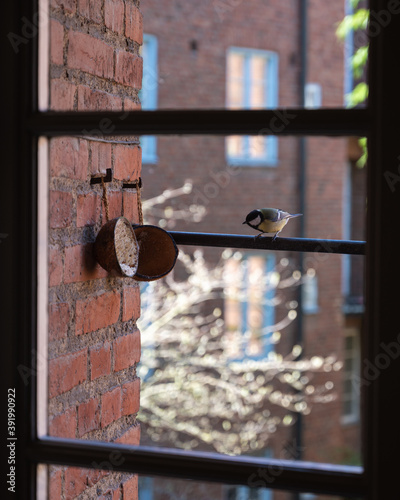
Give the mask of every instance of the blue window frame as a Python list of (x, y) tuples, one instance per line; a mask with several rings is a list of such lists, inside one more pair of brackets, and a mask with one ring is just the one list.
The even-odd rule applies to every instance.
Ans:
[[(246, 48), (230, 47), (227, 53), (226, 84), (226, 104), (229, 109), (264, 109), (278, 107), (278, 55), (270, 51)], [(277, 162), (277, 137), (273, 136), (259, 135), (255, 136), (229, 136), (226, 140), (226, 158), (228, 163), (252, 166), (275, 166)]]
[[(141, 48), (141, 53), (143, 60), (143, 71), (142, 88), (139, 94), (143, 110), (154, 110), (157, 108), (158, 86), (158, 67), (157, 60), (158, 48), (157, 37), (149, 34), (143, 34), (143, 44)], [(157, 145), (155, 136), (144, 136), (140, 138), (142, 150), (142, 163), (156, 163), (158, 159), (157, 154)]]

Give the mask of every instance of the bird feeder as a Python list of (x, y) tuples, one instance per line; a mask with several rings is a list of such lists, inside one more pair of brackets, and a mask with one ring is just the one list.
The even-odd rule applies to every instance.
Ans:
[(134, 225), (133, 229), (138, 243), (139, 251), (138, 267), (134, 279), (138, 281), (153, 281), (161, 278), (167, 275), (174, 267), (178, 254), (178, 249), (173, 239), (168, 232), (159, 227), (151, 225)]
[(107, 223), (101, 228), (94, 245), (94, 252), (97, 262), (106, 270), (115, 275), (133, 278), (137, 281), (154, 281), (167, 275), (174, 267), (178, 254), (178, 249), (173, 239), (168, 232), (159, 227), (151, 225), (143, 225), (143, 216), (140, 192), (141, 186), (140, 180), (136, 183), (139, 220), (139, 225), (132, 225), (124, 216), (109, 220), (109, 209), (106, 188), (102, 177), (103, 191), (103, 198)]
[(124, 216), (107, 221), (101, 229), (97, 236), (94, 246), (94, 252), (97, 262), (106, 270), (112, 274), (127, 277), (133, 277), (137, 271), (138, 267), (139, 249), (135, 234), (129, 221)]

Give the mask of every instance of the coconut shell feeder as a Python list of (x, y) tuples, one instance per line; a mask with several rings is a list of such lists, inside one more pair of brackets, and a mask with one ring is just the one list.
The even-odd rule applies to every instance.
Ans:
[(156, 226), (150, 225), (134, 225), (133, 228), (139, 247), (139, 261), (137, 271), (133, 278), (138, 281), (153, 281), (161, 278), (167, 275), (174, 267), (178, 254), (178, 250), (175, 242), (168, 232)]
[(106, 187), (102, 177), (103, 193), (103, 198), (106, 216), (106, 223), (101, 229), (97, 236), (94, 246), (94, 254), (97, 261), (103, 268), (112, 274), (132, 278), (138, 281), (154, 281), (167, 275), (173, 268), (176, 262), (178, 254), (178, 249), (173, 239), (168, 232), (159, 227), (152, 225), (144, 225), (141, 200), (141, 180), (135, 183), (137, 191), (137, 198), (139, 218), (139, 225), (132, 225), (124, 216), (109, 220), (109, 211)]

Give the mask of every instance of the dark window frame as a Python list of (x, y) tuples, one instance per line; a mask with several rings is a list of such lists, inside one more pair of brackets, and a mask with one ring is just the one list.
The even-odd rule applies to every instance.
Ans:
[[(276, 464), (275, 460), (240, 457), (226, 457), (209, 454), (51, 438), (38, 438), (36, 428), (36, 371), (40, 369), (35, 360), (36, 341), (37, 173), (37, 137), (42, 136), (70, 135), (97, 128), (101, 119), (110, 120), (104, 134), (156, 135), (161, 134), (256, 134), (273, 118), (275, 111), (184, 110), (178, 111), (130, 112), (122, 122), (119, 113), (41, 113), (37, 111), (37, 37), (33, 36), (20, 46), (18, 55), (7, 47), (3, 54), (3, 68), (7, 68), (3, 121), (7, 125), (3, 134), (3, 178), (6, 185), (0, 198), (2, 221), (0, 250), (3, 264), (2, 313), (3, 348), (2, 353), (4, 397), (8, 388), (16, 388), (17, 460), (17, 491), (20, 498), (35, 498), (37, 464), (50, 463), (84, 467), (107, 462), (110, 452), (120, 450), (124, 461), (115, 470), (245, 485), (258, 468)], [(270, 486), (274, 488), (356, 496), (372, 500), (395, 497), (398, 490), (398, 458), (392, 454), (400, 449), (400, 433), (396, 421), (396, 381), (400, 379), (400, 361), (393, 360), (386, 366), (381, 362), (382, 346), (395, 341), (398, 336), (398, 299), (392, 288), (400, 281), (398, 257), (399, 240), (396, 217), (400, 206), (399, 131), (400, 101), (397, 85), (397, 62), (400, 58), (400, 10), (396, 0), (370, 0), (370, 8), (374, 15), (369, 29), (370, 39), (369, 72), (370, 97), (367, 109), (343, 110), (280, 110), (281, 113), (294, 113), (295, 117), (280, 135), (367, 135), (369, 140), (368, 197), (366, 260), (366, 319), (362, 336), (361, 359), (379, 367), (379, 376), (372, 380), (364, 376), (361, 413), (364, 468), (359, 468), (300, 462), (279, 462), (282, 472)], [(5, 33), (20, 33), (24, 18), (34, 20), (38, 1), (16, 0), (8, 4), (2, 15)], [(217, 246), (267, 248), (269, 243), (251, 244), (250, 237), (226, 235), (201, 236), (195, 233), (176, 235), (179, 243), (205, 244), (210, 237)], [(280, 238), (280, 249), (310, 250), (326, 243), (315, 240), (300, 240)], [(27, 383), (15, 367), (25, 367), (32, 371)], [(381, 22), (383, 11), (390, 20), (384, 27)], [(355, 249), (351, 243), (344, 253), (352, 253)]]

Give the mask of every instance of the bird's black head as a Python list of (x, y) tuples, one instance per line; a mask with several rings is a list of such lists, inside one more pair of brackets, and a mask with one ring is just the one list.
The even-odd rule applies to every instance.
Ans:
[(263, 220), (264, 219), (261, 211), (257, 209), (252, 211), (246, 216), (246, 220), (242, 223), (251, 226), (249, 227), (257, 228), (258, 226)]

